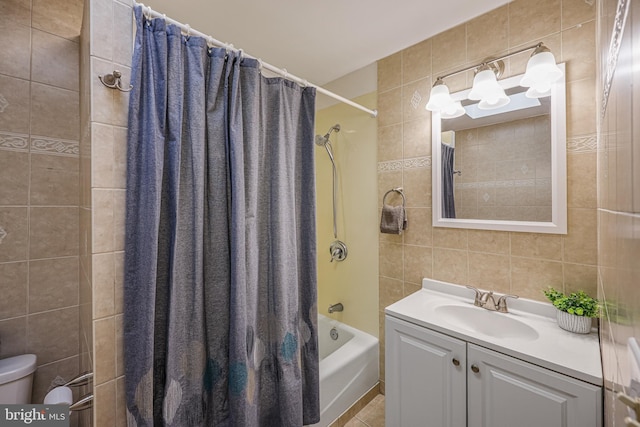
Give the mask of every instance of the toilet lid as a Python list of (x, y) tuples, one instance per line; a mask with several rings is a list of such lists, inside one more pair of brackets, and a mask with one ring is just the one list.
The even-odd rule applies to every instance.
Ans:
[(36, 355), (32, 354), (27, 354), (3, 359), (0, 360), (0, 384), (5, 384), (16, 380), (31, 374), (36, 370)]

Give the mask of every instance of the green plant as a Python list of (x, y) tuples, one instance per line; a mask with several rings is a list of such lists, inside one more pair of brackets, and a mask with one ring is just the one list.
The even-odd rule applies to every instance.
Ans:
[(563, 293), (551, 287), (544, 291), (545, 296), (549, 299), (558, 310), (579, 316), (590, 317), (598, 317), (599, 313), (599, 304), (597, 300), (589, 296), (583, 291), (574, 292), (567, 296)]

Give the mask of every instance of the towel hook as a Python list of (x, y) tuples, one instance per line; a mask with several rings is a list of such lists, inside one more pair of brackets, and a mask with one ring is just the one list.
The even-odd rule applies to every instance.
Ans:
[(98, 77), (104, 86), (112, 89), (116, 89), (122, 92), (128, 92), (132, 90), (133, 86), (130, 84), (128, 89), (123, 88), (121, 78), (122, 74), (119, 70), (114, 70), (113, 73), (103, 76), (99, 75)]
[(386, 204), (385, 200), (390, 193), (394, 192), (399, 194), (402, 198), (402, 206), (404, 207), (406, 203), (405, 195), (404, 194), (402, 186), (397, 188), (393, 188), (385, 193), (383, 197), (383, 205)]

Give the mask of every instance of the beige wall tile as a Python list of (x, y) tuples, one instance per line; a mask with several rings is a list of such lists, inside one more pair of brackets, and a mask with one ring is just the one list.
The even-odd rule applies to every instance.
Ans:
[(75, 91), (79, 91), (79, 46), (77, 42), (73, 42), (62, 37), (34, 29), (32, 30), (31, 75), (32, 81), (43, 83), (58, 87)]
[(506, 52), (508, 48), (509, 12), (509, 6), (505, 5), (482, 15), (468, 22), (466, 26), (467, 52), (467, 60), (471, 62), (481, 61), (489, 57), (495, 57)]
[(31, 26), (31, 0), (5, 0), (0, 3), (0, 16), (8, 19), (17, 24), (25, 26)]
[[(29, 87), (29, 81), (17, 78), (0, 75), (0, 103), (3, 107), (0, 116), (0, 132), (9, 132), (21, 134), (29, 134), (29, 110), (30, 106)], [(26, 144), (18, 143), (18, 148), (26, 148)], [(2, 56), (2, 46), (0, 41), (0, 56)], [(2, 61), (6, 63), (12, 61)]]
[(430, 277), (432, 274), (432, 249), (428, 247), (405, 245), (404, 248), (404, 277), (405, 285), (408, 283), (412, 283), (420, 287), (424, 277)]
[(113, 317), (106, 318), (94, 321), (94, 353), (96, 356), (94, 362), (94, 383), (98, 385), (115, 378), (116, 362), (116, 358), (115, 351), (116, 347), (115, 330), (115, 322)]
[(29, 264), (29, 313), (33, 314), (43, 311), (56, 309), (78, 305), (79, 295), (78, 257), (70, 257), (68, 258), (62, 258), (42, 260), (32, 260)]
[[(378, 87), (378, 92), (379, 94), (388, 90), (401, 87), (402, 81), (402, 57), (401, 52), (394, 54), (380, 60), (377, 65)], [(379, 127), (383, 125), (378, 122)]]
[(457, 249), (468, 250), (468, 233), (466, 229), (459, 229), (436, 227), (433, 230), (433, 246), (443, 248)]
[(115, 325), (115, 335), (116, 377), (124, 376), (124, 332), (123, 315), (118, 315), (114, 317)]
[(113, 190), (94, 189), (93, 192), (92, 212), (93, 216), (93, 253), (109, 252), (114, 250), (114, 231)]
[(401, 196), (394, 192), (389, 193), (385, 201), (384, 196), (388, 191), (394, 188), (402, 187), (403, 185), (402, 179), (403, 179), (402, 171), (400, 168), (391, 172), (382, 172), (378, 173), (378, 206), (382, 206), (384, 202), (395, 205), (402, 202)]
[(114, 229), (114, 241), (113, 246), (115, 251), (123, 251), (125, 248), (125, 242), (126, 198), (126, 190), (113, 190), (113, 207)]
[(57, 0), (54, 2), (47, 0), (32, 0), (33, 15), (32, 16), (32, 27), (73, 40), (79, 38), (82, 18), (83, 0)]
[(91, 131), (92, 135), (91, 141), (92, 145), (91, 150), (91, 165), (92, 187), (97, 188), (113, 188), (114, 182), (114, 133), (113, 126), (99, 123), (92, 123)]
[(36, 354), (38, 359), (38, 364), (44, 364), (76, 355), (78, 354), (79, 344), (79, 333), (77, 328), (79, 311), (77, 306), (27, 316), (28, 318), (27, 352)]
[(0, 249), (0, 262), (6, 262), (23, 260), (27, 260), (28, 240), (28, 223), (27, 208), (4, 207), (0, 207), (0, 227), (4, 231), (0, 233), (5, 237), (1, 240)]
[(568, 233), (564, 239), (564, 261), (592, 265), (596, 265), (597, 257), (597, 217), (595, 209), (568, 209)]
[(568, 189), (567, 200), (567, 204), (569, 208), (596, 208), (597, 199), (596, 194), (596, 162), (597, 152), (591, 152), (587, 153), (567, 154), (567, 185)]
[(2, 344), (0, 347), (0, 358), (4, 358), (24, 354), (27, 350), (27, 316), (22, 316), (6, 320), (0, 321), (0, 337), (2, 337)]
[(422, 285), (417, 283), (413, 283), (405, 281), (403, 284), (403, 296), (405, 297), (414, 293), (422, 289)]
[[(31, 133), (35, 135), (72, 140), (79, 140), (79, 96), (77, 92), (45, 85), (38, 83), (31, 83)], [(52, 108), (52, 106), (64, 106), (64, 108)]]
[(525, 258), (511, 257), (511, 293), (526, 298), (543, 301), (546, 300), (542, 292), (546, 287), (551, 286), (557, 289), (562, 289), (563, 277), (563, 270), (561, 262)]
[(122, 189), (126, 189), (127, 150), (127, 128), (113, 126), (113, 133), (114, 137), (113, 144), (113, 188)]
[(539, 258), (551, 260), (562, 261), (562, 239), (560, 235), (527, 233), (511, 233), (511, 255), (521, 257)]
[(402, 281), (386, 277), (380, 277), (379, 296), (379, 310), (384, 312), (384, 308), (398, 301), (403, 298), (403, 285)]
[(412, 121), (405, 121), (403, 124), (403, 147), (404, 157), (407, 158), (431, 156), (431, 118), (429, 113), (428, 115)]
[(30, 56), (29, 58), (31, 32), (28, 26), (19, 25), (10, 17), (2, 15), (0, 18), (0, 25), (4, 29), (0, 33), (0, 58), (11, 58), (11, 60), (6, 60), (0, 61), (0, 74), (27, 79), (30, 77)]
[(93, 314), (94, 318), (98, 318), (113, 315), (115, 304), (114, 300), (115, 296), (114, 283), (115, 285), (115, 266), (113, 253), (103, 253), (92, 255), (92, 265), (93, 277), (92, 281), (93, 287)]
[(435, 248), (433, 250), (433, 278), (437, 280), (463, 285), (468, 283), (468, 251)]
[(380, 162), (403, 159), (403, 129), (402, 124), (398, 124), (382, 127), (378, 127), (378, 137), (377, 141), (378, 147), (377, 161)]
[(114, 258), (114, 266), (115, 270), (114, 275), (114, 291), (115, 297), (114, 306), (114, 310), (116, 314), (123, 313), (124, 309), (124, 258), (125, 252), (116, 252), (113, 254)]
[(508, 254), (510, 246), (509, 233), (500, 231), (472, 230), (468, 230), (468, 242), (470, 251), (503, 254)]
[[(463, 64), (466, 60), (466, 25), (463, 24), (441, 33), (432, 38), (432, 76), (442, 75), (444, 71), (451, 71), (455, 68)], [(448, 78), (446, 83), (450, 84)]]
[(506, 293), (510, 292), (510, 259), (508, 255), (503, 255), (469, 252), (469, 271), (468, 284), (477, 287), (494, 291), (501, 293)]
[(596, 123), (595, 91), (596, 85), (594, 79), (585, 79), (567, 83), (567, 137), (582, 135), (594, 134), (596, 130), (595, 122)]
[(398, 87), (385, 92), (378, 92), (378, 126), (382, 127), (400, 123), (402, 120), (402, 89)]
[(421, 118), (426, 119), (430, 117), (430, 112), (425, 107), (429, 97), (431, 86), (431, 79), (425, 78), (402, 86), (402, 121), (409, 121)]
[(431, 72), (431, 39), (427, 39), (408, 48), (402, 51), (401, 50), (402, 60), (402, 80), (404, 84), (430, 76)]
[[(0, 319), (5, 319), (20, 316), (24, 316), (27, 312), (27, 285), (28, 281), (27, 270), (27, 262), (17, 262), (15, 263), (0, 263), (0, 278), (2, 278), (2, 297), (0, 300)], [(0, 334), (0, 339), (4, 338)], [(1, 341), (0, 344), (4, 345)]]
[(409, 245), (432, 246), (433, 242), (432, 227), (432, 209), (428, 208), (406, 208), (408, 223), (407, 229), (404, 232), (404, 243)]
[(379, 245), (379, 272), (380, 276), (402, 280), (403, 278), (403, 245), (381, 242)]
[(78, 178), (79, 159), (76, 157), (52, 155), (40, 154), (31, 154), (31, 186), (30, 197), (32, 205), (53, 205), (60, 206), (67, 205), (78, 206), (79, 201)]
[(406, 199), (406, 207), (416, 207), (431, 208), (431, 168), (411, 168), (403, 170), (403, 187)]
[(0, 205), (26, 205), (28, 201), (29, 181), (29, 155), (25, 152), (17, 152), (4, 150), (0, 150), (0, 181), (2, 184), (0, 187)]
[[(590, 79), (594, 78), (596, 73), (596, 25), (594, 20), (562, 32), (562, 62), (567, 62), (566, 73), (566, 81), (573, 81), (587, 78)], [(553, 52), (557, 55), (559, 52)]]
[(509, 42), (510, 46), (516, 46), (521, 44), (535, 41), (535, 40), (553, 33), (559, 32), (561, 27), (561, 0), (541, 0), (534, 2), (527, 0), (515, 0), (509, 4)]
[(113, 6), (113, 14), (114, 18), (113, 22), (114, 26), (113, 31), (113, 37), (118, 42), (114, 42), (112, 47), (113, 51), (113, 61), (116, 63), (131, 67), (132, 57), (133, 35), (132, 26), (133, 16), (132, 7), (114, 1)]
[(29, 231), (30, 239), (30, 243), (29, 247), (31, 259), (35, 259), (70, 256), (78, 255), (79, 212), (77, 207), (34, 207), (30, 209), (30, 227)]
[[(106, 87), (99, 80), (95, 78), (91, 80), (91, 121), (106, 124), (112, 124), (114, 119), (114, 90)], [(91, 69), (90, 74), (93, 76), (110, 74), (115, 70), (112, 62), (95, 57), (91, 57)]]
[(601, 2), (589, 2), (582, 0), (562, 0), (562, 28), (566, 29), (580, 23), (595, 19), (597, 6)]
[(126, 399), (125, 378), (121, 377), (116, 380), (116, 427), (127, 427), (126, 406)]
[(96, 427), (114, 427), (116, 418), (116, 381), (111, 381), (98, 385), (95, 388), (93, 415), (94, 419), (93, 424)]

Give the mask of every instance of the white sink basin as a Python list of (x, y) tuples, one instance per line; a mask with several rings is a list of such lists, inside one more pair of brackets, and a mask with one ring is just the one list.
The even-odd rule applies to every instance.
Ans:
[(435, 313), (444, 321), (454, 326), (473, 332), (497, 338), (501, 338), (520, 339), (530, 341), (538, 339), (539, 335), (535, 329), (507, 313), (498, 313), (474, 306), (454, 305), (443, 305), (435, 308)]

